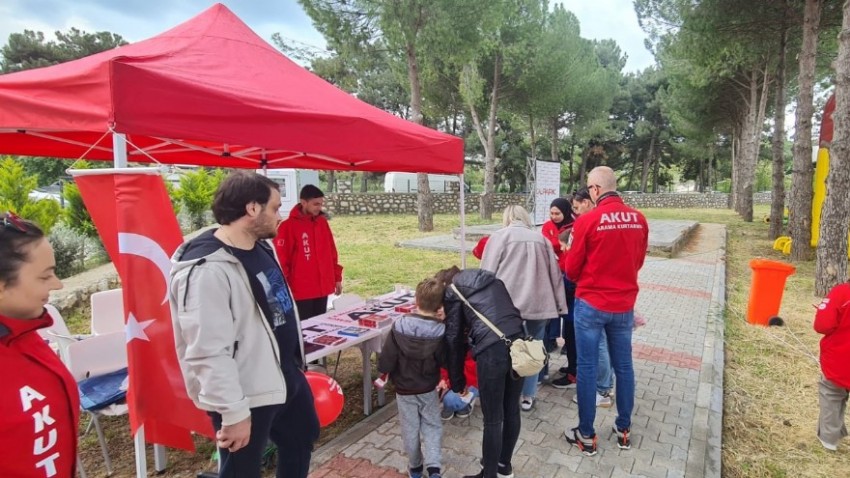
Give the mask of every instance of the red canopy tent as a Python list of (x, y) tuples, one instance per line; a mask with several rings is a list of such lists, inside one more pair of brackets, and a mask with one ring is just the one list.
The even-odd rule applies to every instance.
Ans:
[(462, 173), (463, 164), (463, 140), (407, 121), (356, 99), (292, 62), (258, 36), (227, 8), (219, 3), (194, 18), (156, 37), (64, 64), (0, 76), (0, 153), (113, 161), (113, 133), (125, 134), (129, 144), (128, 161), (248, 168), (294, 168), (338, 170)]

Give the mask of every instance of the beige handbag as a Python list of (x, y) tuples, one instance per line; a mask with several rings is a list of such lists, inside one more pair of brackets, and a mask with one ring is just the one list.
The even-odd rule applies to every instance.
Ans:
[(548, 362), (549, 357), (542, 340), (538, 340), (527, 337), (521, 337), (512, 341), (506, 337), (504, 333), (469, 303), (467, 299), (461, 294), (454, 284), (450, 284), (451, 288), (465, 304), (468, 307), (495, 333), (506, 343), (510, 351), (513, 372), (520, 377), (527, 377), (537, 375)]

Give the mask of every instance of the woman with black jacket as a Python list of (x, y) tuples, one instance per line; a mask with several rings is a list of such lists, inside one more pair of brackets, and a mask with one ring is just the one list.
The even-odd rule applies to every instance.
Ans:
[(513, 339), (522, 335), (522, 319), (518, 310), (513, 304), (503, 282), (491, 272), (479, 269), (469, 269), (462, 271), (455, 267), (439, 272), (436, 277), (447, 284), (444, 304), (448, 361), (447, 367), (453, 392), (465, 392), (464, 360), (468, 347), (472, 346), (472, 354), (477, 366), (480, 403), (484, 418), (482, 471), (475, 475), (470, 475), (464, 478), (513, 478), (511, 460), (520, 430), (520, 417), (519, 402), (523, 381), (513, 376), (509, 347), (494, 331), (478, 317), (448, 285), (453, 284), (472, 306), (504, 333), (507, 338)]

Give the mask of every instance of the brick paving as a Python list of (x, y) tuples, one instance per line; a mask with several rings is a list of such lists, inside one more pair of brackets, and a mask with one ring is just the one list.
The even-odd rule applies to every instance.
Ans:
[[(577, 425), (577, 405), (571, 401), (576, 390), (561, 390), (542, 385), (533, 411), (522, 414), (522, 429), (512, 463), (516, 478), (549, 478), (571, 476), (608, 478), (621, 477), (719, 477), (722, 409), (723, 335), (722, 314), (725, 302), (725, 226), (702, 223), (688, 247), (674, 259), (649, 257), (640, 275), (641, 288), (636, 310), (648, 319), (647, 325), (637, 330), (633, 337), (636, 391), (632, 430), (632, 450), (619, 450), (613, 437), (608, 435), (616, 415), (616, 408), (598, 409), (595, 426), (599, 435), (599, 453), (593, 457), (585, 457), (563, 439), (564, 430)], [(311, 477), (405, 477), (406, 463), (394, 403), (389, 405), (315, 452)], [(478, 472), (483, 425), (481, 412), (477, 407), (471, 417), (444, 422), (443, 451), (443, 476), (454, 477)], [(562, 365), (565, 359), (553, 356), (553, 370)], [(653, 227), (664, 227), (663, 223), (655, 220)]]

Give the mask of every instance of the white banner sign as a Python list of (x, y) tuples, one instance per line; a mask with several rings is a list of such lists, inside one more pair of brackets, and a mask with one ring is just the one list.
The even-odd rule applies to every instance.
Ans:
[(535, 198), (534, 219), (536, 224), (542, 224), (549, 219), (550, 204), (556, 198), (560, 196), (560, 163), (555, 162), (541, 161), (537, 160), (536, 165)]

